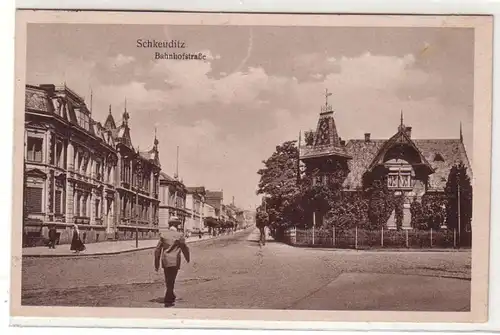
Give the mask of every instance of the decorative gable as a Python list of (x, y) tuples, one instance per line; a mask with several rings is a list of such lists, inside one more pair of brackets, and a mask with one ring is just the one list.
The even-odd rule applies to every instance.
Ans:
[(406, 133), (406, 128), (402, 125), (398, 128), (398, 132), (385, 143), (374, 158), (368, 168), (371, 171), (377, 166), (384, 164), (385, 160), (392, 159), (399, 159), (408, 156), (412, 157), (413, 164), (420, 165), (428, 169), (428, 173), (433, 173), (433, 168), (419, 149)]

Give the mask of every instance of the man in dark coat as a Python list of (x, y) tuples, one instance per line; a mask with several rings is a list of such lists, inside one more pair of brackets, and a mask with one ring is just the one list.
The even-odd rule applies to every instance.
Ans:
[(49, 234), (49, 248), (54, 249), (55, 249), (56, 242), (57, 238), (57, 231), (54, 225), (51, 225), (49, 229), (48, 236)]
[(188, 264), (190, 261), (190, 252), (183, 235), (177, 231), (177, 229), (174, 224), (169, 224), (169, 229), (161, 232), (160, 239), (155, 250), (155, 260), (154, 258), (155, 271), (159, 271), (160, 261), (164, 271), (166, 290), (164, 301), (165, 307), (170, 307), (174, 305), (176, 298), (174, 291), (175, 282), (181, 263), (181, 251)]

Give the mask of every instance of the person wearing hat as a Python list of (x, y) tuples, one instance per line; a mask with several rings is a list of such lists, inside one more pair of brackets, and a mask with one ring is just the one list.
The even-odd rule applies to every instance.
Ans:
[(169, 222), (169, 230), (161, 231), (160, 238), (154, 253), (154, 261), (155, 271), (158, 272), (161, 263), (164, 273), (166, 288), (164, 303), (165, 307), (170, 307), (174, 305), (176, 298), (174, 291), (175, 282), (181, 263), (181, 252), (184, 256), (185, 259), (189, 264), (190, 260), (190, 252), (183, 235), (178, 230), (174, 222)]

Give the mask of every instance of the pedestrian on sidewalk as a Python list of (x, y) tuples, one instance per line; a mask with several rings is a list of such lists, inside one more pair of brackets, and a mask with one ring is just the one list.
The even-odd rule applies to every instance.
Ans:
[(86, 248), (80, 237), (80, 232), (77, 224), (74, 224), (73, 227), (73, 234), (70, 250), (76, 252), (74, 253), (78, 253), (85, 250)]
[(184, 236), (179, 232), (173, 223), (169, 223), (169, 229), (165, 231), (161, 232), (159, 241), (155, 250), (154, 258), (155, 271), (158, 272), (160, 265), (160, 259), (164, 273), (166, 289), (164, 300), (164, 307), (170, 307), (174, 305), (176, 298), (174, 291), (175, 282), (181, 263), (181, 251), (188, 264), (190, 261), (190, 253), (189, 248), (186, 244)]
[(56, 242), (57, 238), (57, 232), (55, 226), (56, 225), (50, 225), (49, 232), (48, 231), (49, 241), (49, 249), (55, 249)]

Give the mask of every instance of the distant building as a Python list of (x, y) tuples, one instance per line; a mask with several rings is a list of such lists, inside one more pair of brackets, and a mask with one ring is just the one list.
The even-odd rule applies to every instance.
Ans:
[(220, 220), (223, 210), (223, 192), (221, 191), (209, 191), (207, 190), (205, 195), (205, 199), (206, 203), (213, 207), (215, 211), (215, 217)]
[(185, 185), (176, 177), (172, 177), (162, 172), (160, 176), (160, 206), (159, 215), (160, 219), (159, 226), (161, 228), (167, 228), (170, 222), (177, 224), (180, 229), (184, 229), (186, 219), (189, 215), (186, 209), (186, 200), (187, 190)]
[(204, 207), (204, 213), (203, 217), (205, 218), (212, 217), (210, 218), (215, 218), (217, 217), (215, 212), (215, 208), (211, 205), (205, 202)]
[(186, 205), (186, 209), (188, 213), (188, 217), (186, 220), (185, 228), (184, 226), (185, 231), (200, 231), (204, 229), (204, 214), (205, 194), (206, 192), (204, 187), (187, 187)]
[(26, 85), (25, 106), (24, 225), (24, 245), (35, 245), (48, 236), (48, 225), (55, 224), (59, 237), (59, 244), (71, 242), (71, 224), (78, 223), (86, 243), (119, 238), (134, 238), (136, 231), (141, 239), (157, 235), (159, 175), (161, 168), (159, 160), (158, 140), (154, 138), (152, 150), (141, 152), (133, 148), (128, 121), (130, 116), (125, 108), (122, 124), (116, 127), (111, 111), (104, 125), (92, 119), (91, 112), (81, 97), (65, 86), (43, 85), (38, 86)]

